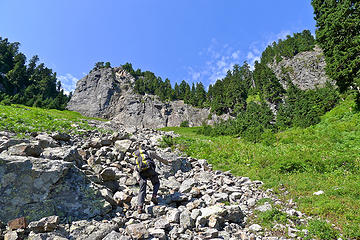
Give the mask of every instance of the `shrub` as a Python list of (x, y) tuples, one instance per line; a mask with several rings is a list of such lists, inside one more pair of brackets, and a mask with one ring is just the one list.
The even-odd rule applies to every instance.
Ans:
[(271, 209), (273, 210), (269, 210), (264, 212), (260, 212), (258, 215), (259, 220), (261, 221), (261, 225), (262, 225), (268, 228), (272, 228), (276, 223), (280, 223), (285, 224), (287, 223), (287, 219), (288, 215), (275, 208)]
[(189, 127), (189, 121), (186, 120), (186, 121), (181, 122), (180, 127)]
[(168, 147), (171, 147), (175, 145), (175, 143), (174, 139), (170, 136), (163, 136), (163, 137), (160, 143), (160, 147), (164, 148)]
[(283, 130), (292, 127), (300, 127), (304, 128), (309, 126), (314, 125), (320, 122), (320, 116), (324, 115), (328, 111), (332, 109), (337, 103), (339, 99), (338, 93), (337, 93), (335, 88), (328, 82), (325, 87), (319, 89), (303, 91), (291, 84), (286, 94), (285, 101), (284, 103), (280, 105), (276, 121), (279, 128)]
[(318, 237), (321, 239), (328, 240), (333, 239), (337, 239), (338, 237), (338, 235), (336, 231), (332, 228), (330, 224), (322, 220), (313, 220), (309, 222), (309, 226), (308, 229), (310, 234)]

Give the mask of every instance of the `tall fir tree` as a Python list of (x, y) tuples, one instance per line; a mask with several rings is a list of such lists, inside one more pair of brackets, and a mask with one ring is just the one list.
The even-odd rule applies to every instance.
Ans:
[(360, 2), (357, 0), (312, 0), (312, 4), (314, 11), (316, 23), (316, 34), (317, 40), (324, 52), (326, 63), (326, 71), (330, 78), (336, 81), (340, 91), (344, 92), (350, 88), (356, 88), (360, 93)]

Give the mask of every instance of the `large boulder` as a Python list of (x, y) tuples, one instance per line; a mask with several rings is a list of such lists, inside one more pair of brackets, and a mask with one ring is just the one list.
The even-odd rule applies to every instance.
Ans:
[(84, 219), (104, 214), (109, 211), (109, 207), (101, 196), (100, 192), (93, 185), (90, 180), (71, 163), (59, 160), (53, 160), (37, 158), (17, 156), (11, 156), (0, 153), (0, 205), (2, 209), (0, 212), (0, 220), (4, 222), (18, 217), (25, 216), (30, 221), (38, 220), (46, 216), (56, 215), (61, 218)]
[(43, 149), (37, 144), (33, 143), (30, 144), (26, 143), (23, 143), (9, 147), (7, 154), (9, 155), (26, 156), (39, 157), (42, 152)]

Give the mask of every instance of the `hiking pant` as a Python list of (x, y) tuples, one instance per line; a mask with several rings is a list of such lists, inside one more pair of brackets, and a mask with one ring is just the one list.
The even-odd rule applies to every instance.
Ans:
[(153, 187), (153, 196), (156, 196), (160, 186), (160, 182), (158, 177), (158, 173), (152, 168), (150, 168), (146, 170), (139, 173), (140, 178), (139, 182), (140, 186), (140, 189), (138, 197), (138, 206), (141, 207), (143, 206), (145, 201), (146, 195), (147, 180), (149, 179), (152, 183)]

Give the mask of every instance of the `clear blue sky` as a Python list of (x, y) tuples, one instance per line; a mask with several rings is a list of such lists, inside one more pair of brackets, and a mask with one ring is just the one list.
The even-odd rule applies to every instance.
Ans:
[(56, 71), (66, 90), (74, 90), (74, 82), (89, 72), (97, 61), (111, 62), (112, 66), (118, 66), (130, 61), (135, 68), (151, 71), (163, 78), (169, 78), (172, 84), (185, 80), (190, 83), (201, 81), (207, 86), (223, 76), (234, 63), (242, 64), (246, 60), (251, 64), (259, 56), (266, 45), (289, 34), (307, 29), (314, 33), (315, 27), (312, 8), (310, 1), (298, 0), (259, 0), (255, 1), (241, 0), (113, 0), (0, 0), (0, 36), (12, 42), (16, 41), (21, 43), (21, 51), (25, 53), (29, 60), (36, 53), (46, 65)]

